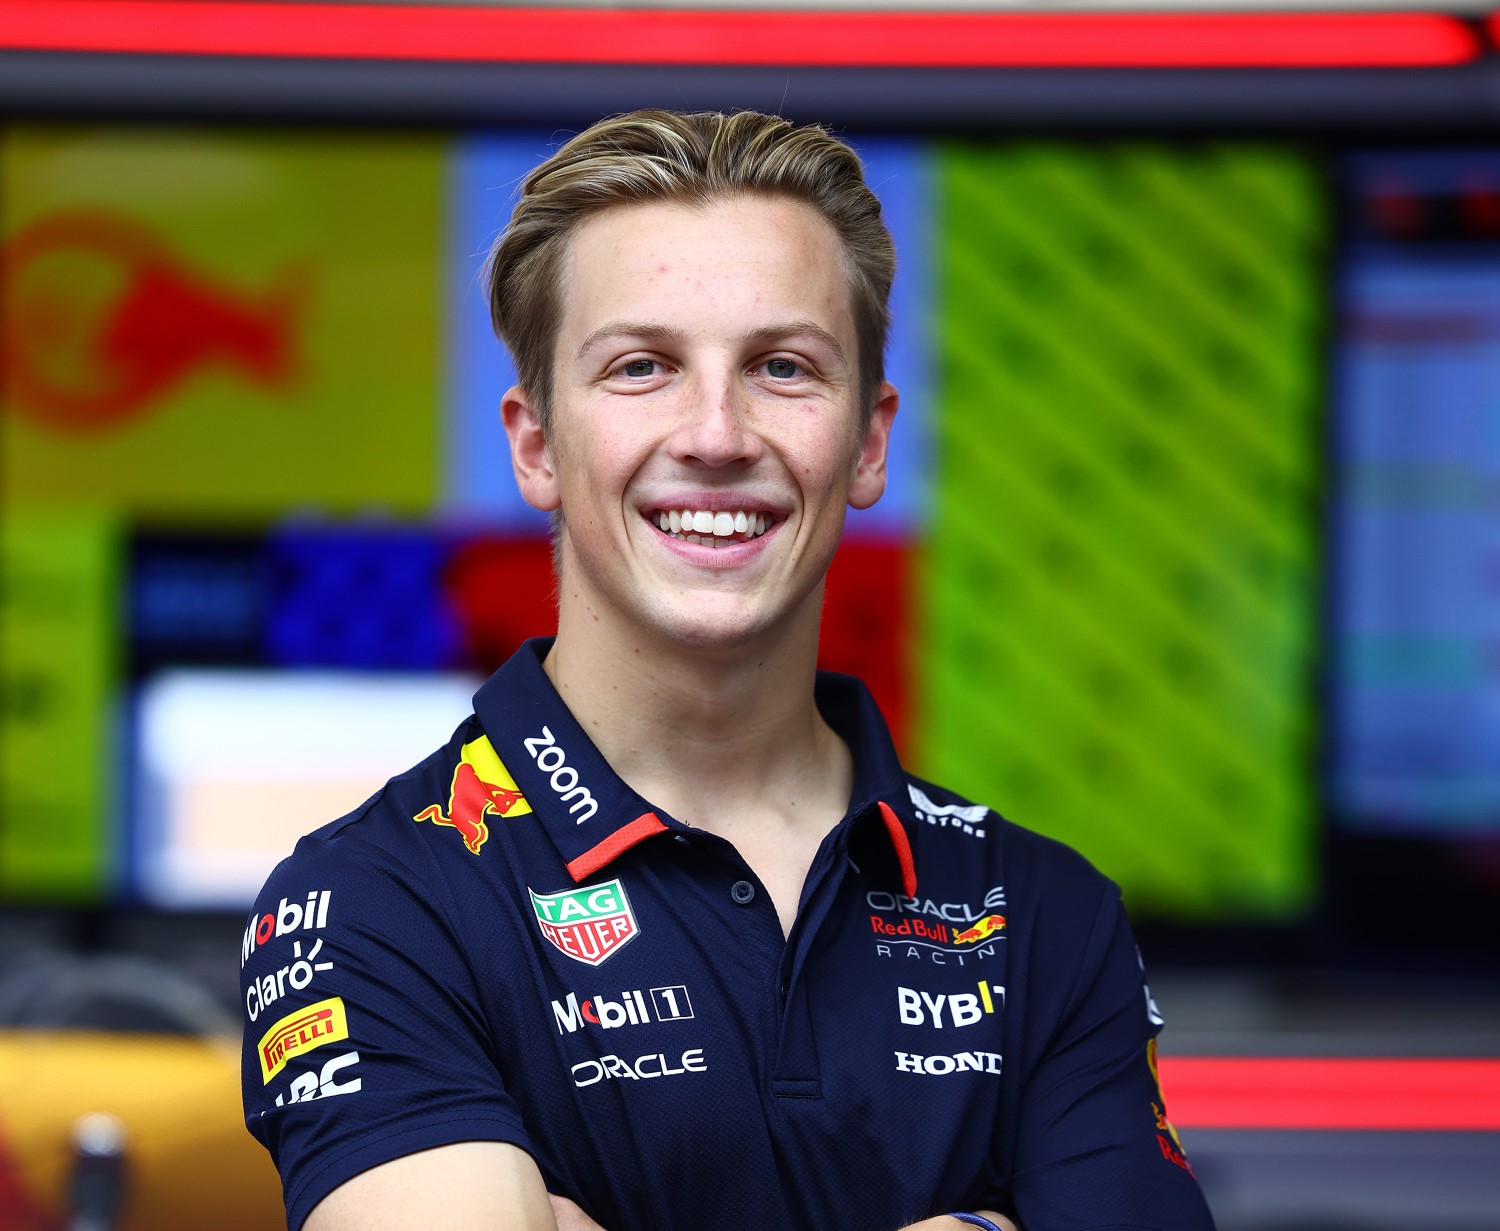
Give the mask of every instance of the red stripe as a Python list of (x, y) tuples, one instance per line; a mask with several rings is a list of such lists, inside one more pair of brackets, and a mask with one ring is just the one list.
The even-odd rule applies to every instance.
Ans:
[(874, 12), (515, 8), (396, 4), (275, 3), (253, 0), (6, 0), (0, 7), (0, 48), (59, 51), (354, 58), (443, 61), (799, 66), (1164, 68), (1335, 67), (1414, 67), (1464, 63), (1479, 55), (1479, 37), (1458, 18), (1432, 13), (1116, 13)]
[(901, 870), (904, 892), (907, 897), (915, 897), (917, 890), (917, 879), (913, 854), (905, 828), (894, 811), (885, 802), (879, 802), (878, 806), (895, 850)]
[(1162, 1056), (1160, 1070), (1170, 1118), (1177, 1126), (1207, 1129), (1419, 1130), (1500, 1131), (1500, 1060), (1481, 1059), (1215, 1058)]
[(567, 864), (567, 870), (577, 884), (608, 864), (626, 851), (647, 838), (666, 830), (667, 826), (652, 812), (648, 812), (616, 830), (600, 842)]

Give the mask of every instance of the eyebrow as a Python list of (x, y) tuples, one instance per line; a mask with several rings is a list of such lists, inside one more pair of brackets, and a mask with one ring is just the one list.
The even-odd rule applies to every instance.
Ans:
[(767, 345), (795, 337), (809, 337), (829, 348), (840, 361), (846, 360), (844, 349), (837, 339), (830, 333), (810, 320), (799, 320), (754, 330), (745, 335), (746, 341), (760, 345)]
[(618, 321), (608, 323), (590, 333), (579, 346), (576, 356), (581, 358), (602, 341), (617, 337), (627, 337), (656, 342), (680, 343), (684, 338), (680, 331), (662, 325), (643, 322)]
[[(679, 330), (663, 325), (645, 322), (616, 321), (607, 323), (589, 334), (578, 348), (577, 357), (581, 358), (601, 342), (611, 338), (627, 337), (652, 342), (679, 344), (685, 340), (685, 335)], [(831, 333), (809, 320), (796, 320), (781, 324), (762, 327), (748, 332), (742, 337), (745, 342), (756, 345), (769, 345), (796, 337), (808, 337), (829, 348), (842, 361), (846, 360), (844, 348)]]

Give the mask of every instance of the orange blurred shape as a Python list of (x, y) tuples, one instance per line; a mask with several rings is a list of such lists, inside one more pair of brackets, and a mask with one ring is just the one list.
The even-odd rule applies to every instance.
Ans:
[(127, 1132), (126, 1192), (118, 1231), (256, 1231), (284, 1225), (279, 1180), (266, 1152), (247, 1134), (241, 1113), (238, 1050), (234, 1043), (186, 1036), (8, 1030), (0, 1031), (0, 1123), (22, 1199), (46, 1220), (14, 1224), (27, 1229), (62, 1225), (71, 1163), (72, 1126), (82, 1114), (104, 1111), (121, 1120)]
[(154, 230), (129, 216), (98, 210), (70, 210), (44, 216), (18, 231), (0, 249), (0, 308), (3, 312), (3, 393), (5, 401), (48, 427), (77, 430), (116, 425), (150, 409), (198, 368), (226, 366), (254, 384), (276, 391), (295, 382), (298, 366), (293, 352), (295, 318), (306, 295), (307, 276), (289, 268), (265, 294), (253, 298), (223, 287), (185, 267)]

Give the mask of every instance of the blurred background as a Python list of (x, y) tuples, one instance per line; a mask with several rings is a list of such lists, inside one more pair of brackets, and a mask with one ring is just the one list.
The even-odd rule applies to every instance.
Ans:
[(888, 371), (903, 393), (890, 493), (851, 522), (829, 586), (822, 658), (871, 682), (911, 767), (1079, 848), (1123, 887), (1165, 1017), (1162, 1071), (1171, 1111), (1224, 1231), (1494, 1231), (1500, 1224), (1500, 24), (1484, 6), (1171, 7), (1025, 4), (561, 7), (146, 0), (6, 0), (0, 27), (0, 1230), (282, 1226), (275, 1172), (239, 1119), (237, 952), (252, 894), (299, 834), (345, 812), (445, 739), (483, 676), (555, 619), (544, 523), (516, 497), (497, 415), (510, 361), (490, 333), (479, 272), (522, 176), (575, 130), (623, 108), (757, 108), (830, 125), (856, 146), (884, 203), (900, 257)]

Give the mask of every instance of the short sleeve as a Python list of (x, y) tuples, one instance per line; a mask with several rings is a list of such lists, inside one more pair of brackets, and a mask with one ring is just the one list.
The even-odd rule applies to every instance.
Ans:
[(245, 1017), (241, 1083), (248, 1129), (270, 1152), (281, 1175), (290, 1231), (297, 1231), (312, 1208), (337, 1185), (378, 1164), (432, 1147), (470, 1140), (507, 1141), (531, 1151), (522, 1120), (499, 1075), (476, 977), (466, 961), (458, 924), (444, 900), (443, 884), (430, 869), (410, 866), (346, 828), (306, 838), (263, 887), (241, 942), (241, 994)]
[(1156, 1074), (1155, 1045), (1161, 1026), (1121, 901), (1111, 889), (1099, 909), (1064, 1013), (1025, 1079), (1009, 1194), (1024, 1231), (1105, 1231), (1114, 1227), (1146, 1231), (1213, 1231), (1212, 1217), (1171, 1123)]

